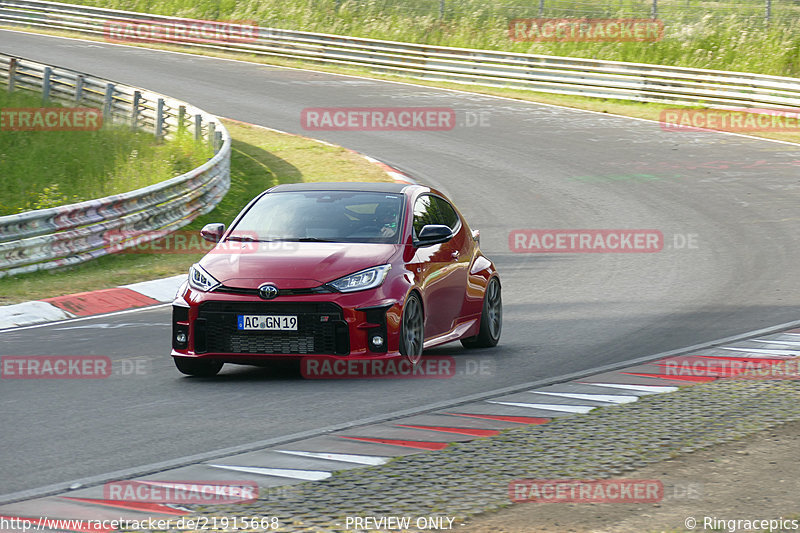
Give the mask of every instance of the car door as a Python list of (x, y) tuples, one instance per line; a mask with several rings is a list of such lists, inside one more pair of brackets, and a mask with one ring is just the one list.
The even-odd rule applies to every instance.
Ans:
[(447, 242), (418, 248), (415, 255), (415, 262), (421, 270), (420, 284), (423, 290), (423, 303), (425, 311), (425, 337), (429, 338), (444, 334), (451, 330), (457, 317), (459, 318), (464, 301), (469, 264), (469, 243), (466, 237), (465, 228), (454, 208), (443, 198), (430, 194), (424, 194), (419, 196), (415, 202), (413, 220), (415, 238), (424, 225), (439, 224), (446, 225), (455, 231), (455, 236)]

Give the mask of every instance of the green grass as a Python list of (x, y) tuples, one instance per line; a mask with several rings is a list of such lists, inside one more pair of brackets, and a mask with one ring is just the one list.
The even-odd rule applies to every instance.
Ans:
[[(701, 0), (660, 0), (659, 5), (665, 24), (664, 39), (658, 42), (590, 43), (586, 42), (536, 43), (511, 41), (508, 36), (509, 20), (516, 17), (534, 17), (538, 15), (539, 0), (447, 0), (442, 18), (439, 11), (440, 2), (433, 0), (408, 0), (391, 2), (387, 0), (243, 0), (70, 0), (74, 3), (193, 18), (242, 21), (251, 20), (263, 26), (439, 45), (660, 64), (794, 76), (800, 76), (800, 28), (794, 23), (800, 13), (800, 5), (773, 1), (775, 15), (768, 29), (763, 23), (764, 2), (750, 0), (736, 3)], [(635, 16), (639, 18), (649, 18), (651, 1), (603, 0), (575, 2), (564, 0), (546, 0), (545, 17), (568, 17), (575, 10), (586, 16), (606, 18)]]
[[(224, 121), (233, 139), (230, 191), (213, 211), (197, 219), (181, 230), (194, 232), (210, 221), (229, 224), (236, 214), (257, 194), (276, 184), (307, 181), (390, 181), (384, 171), (357, 155), (344, 149), (327, 145), (302, 137), (289, 135), (232, 121)], [(173, 254), (152, 252), (148, 253), (110, 255), (66, 269), (40, 272), (0, 279), (0, 305), (106, 288), (185, 273), (190, 265), (198, 260), (203, 254)]]
[[(189, 134), (182, 135), (171, 141), (160, 143), (150, 133), (133, 131), (123, 126), (108, 126), (95, 131), (3, 131), (0, 135), (0, 216), (38, 209), (43, 209), (130, 191), (174, 177), (200, 165), (213, 154), (209, 148), (194, 142)], [(42, 106), (41, 97), (25, 92), (8, 93), (3, 90), (0, 94), (0, 108), (37, 108)], [(51, 103), (46, 107), (57, 107)]]

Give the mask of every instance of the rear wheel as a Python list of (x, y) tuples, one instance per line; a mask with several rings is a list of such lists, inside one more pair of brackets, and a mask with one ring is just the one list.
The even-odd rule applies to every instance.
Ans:
[(177, 368), (181, 373), (192, 376), (203, 377), (213, 377), (220, 371), (223, 366), (222, 362), (206, 361), (197, 359), (178, 357), (174, 357), (174, 361)]
[(416, 365), (421, 358), (423, 350), (424, 336), (423, 312), (421, 302), (418, 296), (413, 292), (407, 299), (403, 309), (400, 337), (400, 352), (412, 365)]
[(497, 278), (491, 278), (485, 292), (479, 332), (476, 336), (460, 340), (462, 345), (467, 348), (483, 348), (496, 346), (499, 340), (502, 328), (502, 308), (501, 289), (500, 284)]

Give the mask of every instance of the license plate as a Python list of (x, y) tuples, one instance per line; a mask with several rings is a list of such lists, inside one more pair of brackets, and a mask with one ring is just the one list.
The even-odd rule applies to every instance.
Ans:
[(238, 315), (238, 330), (286, 331), (297, 331), (297, 316), (287, 315)]

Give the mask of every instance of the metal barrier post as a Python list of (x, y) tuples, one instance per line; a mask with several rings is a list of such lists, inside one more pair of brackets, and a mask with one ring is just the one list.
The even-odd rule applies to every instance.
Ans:
[(42, 81), (42, 103), (46, 105), (50, 98), (51, 83), (52, 67), (45, 67), (44, 69)]
[(112, 110), (114, 87), (113, 83), (107, 83), (106, 86), (104, 98), (103, 115), (103, 123), (106, 124), (110, 123), (110, 121)]
[(9, 62), (8, 77), (8, 92), (11, 93), (14, 91), (15, 85), (15, 80), (18, 61), (16, 58), (11, 58)]
[(80, 104), (83, 96), (83, 92), (84, 76), (80, 75), (76, 79), (75, 91), (74, 96), (74, 100), (76, 104)]
[(137, 90), (134, 93), (132, 105), (131, 124), (131, 129), (136, 130), (138, 123), (140, 108), (141, 98), (142, 100), (141, 92)]
[(186, 107), (182, 105), (178, 107), (178, 123), (177, 128), (178, 132), (183, 132), (185, 129)]
[(164, 98), (159, 98), (157, 102), (156, 118), (155, 125), (155, 135), (157, 139), (161, 139), (163, 136), (164, 107)]

